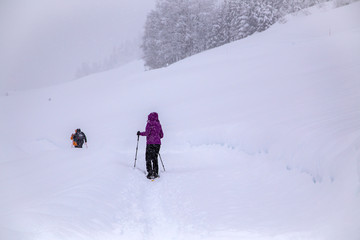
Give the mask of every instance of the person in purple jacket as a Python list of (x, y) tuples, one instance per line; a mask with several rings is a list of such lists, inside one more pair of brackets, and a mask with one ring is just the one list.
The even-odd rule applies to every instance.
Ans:
[(141, 132), (139, 131), (138, 130), (137, 135), (146, 136), (147, 141), (146, 152), (146, 165), (147, 171), (148, 173), (147, 178), (152, 179), (150, 178), (155, 178), (159, 177), (158, 156), (160, 150), (161, 142), (161, 137), (162, 139), (164, 135), (163, 132), (162, 127), (158, 118), (158, 113), (154, 112), (153, 112), (148, 115), (148, 119), (146, 127), (145, 132)]

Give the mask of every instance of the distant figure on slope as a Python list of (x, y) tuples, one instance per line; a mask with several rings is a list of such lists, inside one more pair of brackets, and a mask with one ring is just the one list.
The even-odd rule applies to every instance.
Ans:
[(141, 132), (139, 131), (138, 130), (137, 135), (146, 136), (147, 138), (146, 155), (146, 165), (147, 171), (148, 173), (147, 178), (152, 179), (150, 178), (155, 178), (159, 177), (158, 156), (160, 150), (161, 142), (161, 138), (163, 138), (163, 132), (162, 127), (158, 118), (158, 114), (155, 112), (153, 112), (148, 115), (148, 119), (146, 127), (145, 132)]
[(71, 135), (71, 140), (73, 140), (73, 146), (76, 148), (82, 148), (82, 147), (85, 141), (85, 145), (87, 143), (87, 139), (85, 134), (81, 131), (81, 128), (80, 130), (79, 128), (74, 131), (76, 132)]

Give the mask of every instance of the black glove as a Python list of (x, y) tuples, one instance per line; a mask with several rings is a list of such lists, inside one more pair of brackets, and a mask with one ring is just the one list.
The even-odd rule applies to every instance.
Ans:
[(137, 133), (138, 137), (140, 135), (140, 131), (138, 131)]

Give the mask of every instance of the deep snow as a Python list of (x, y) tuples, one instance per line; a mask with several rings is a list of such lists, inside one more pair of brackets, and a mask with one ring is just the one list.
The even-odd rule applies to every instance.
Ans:
[[(77, 81), (48, 88), (19, 92), (0, 97), (1, 124), (0, 147), (0, 239), (12, 240), (107, 239), (277, 239), (339, 239), (356, 240), (360, 238), (360, 7), (359, 2), (344, 7), (333, 9), (328, 5), (287, 17), (287, 23), (275, 25), (266, 31), (236, 42), (196, 55), (166, 68), (144, 72), (142, 62), (135, 62), (119, 69), (87, 77)], [(165, 135), (161, 151), (166, 169), (158, 180), (151, 182), (144, 177), (144, 161), (145, 139), (140, 139), (137, 168), (133, 170), (136, 142), (136, 131), (144, 129), (148, 113), (158, 111)], [(70, 134), (79, 127), (87, 134), (89, 149), (71, 149)]]

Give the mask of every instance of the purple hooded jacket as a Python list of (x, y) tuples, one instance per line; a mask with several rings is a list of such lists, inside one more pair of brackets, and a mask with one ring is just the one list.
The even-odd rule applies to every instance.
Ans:
[(161, 138), (163, 138), (163, 133), (161, 125), (159, 120), (158, 119), (158, 114), (155, 112), (153, 112), (148, 115), (148, 119), (145, 131), (140, 133), (141, 136), (146, 136), (147, 138), (147, 144), (161, 144)]

